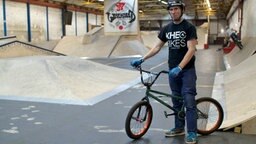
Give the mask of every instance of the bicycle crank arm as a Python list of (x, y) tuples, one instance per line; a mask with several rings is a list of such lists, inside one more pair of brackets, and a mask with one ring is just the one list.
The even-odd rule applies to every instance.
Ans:
[(164, 114), (167, 119), (169, 115), (170, 116), (175, 115), (175, 113), (168, 114), (165, 110), (164, 113)]

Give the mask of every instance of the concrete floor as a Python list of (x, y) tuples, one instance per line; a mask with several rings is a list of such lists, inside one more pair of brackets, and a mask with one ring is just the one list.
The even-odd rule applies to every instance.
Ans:
[[(124, 125), (125, 119), (130, 107), (142, 98), (145, 90), (140, 85), (136, 85), (107, 99), (92, 106), (85, 106), (61, 104), (56, 104), (32, 102), (9, 100), (0, 100), (0, 144), (107, 144), (111, 143), (116, 144), (184, 144), (184, 137), (168, 138), (164, 138), (164, 132), (173, 126), (173, 118), (165, 119), (163, 111), (166, 109), (156, 103), (152, 103), (154, 114), (153, 121), (149, 131), (144, 135), (142, 139), (135, 141), (127, 137), (124, 130)], [(197, 55), (197, 68), (198, 80), (197, 85), (198, 93), (198, 97), (207, 96), (211, 96), (212, 88), (216, 71), (222, 71), (224, 68), (221, 52), (216, 52), (217, 46), (211, 46), (206, 50), (198, 50)], [(225, 132), (219, 131), (207, 136), (199, 136), (199, 144), (254, 144), (256, 140), (256, 135), (244, 135), (231, 132)], [(160, 65), (166, 60), (166, 51), (161, 51), (156, 57), (145, 62), (143, 66), (148, 69), (154, 67), (153, 71), (158, 71), (167, 68), (167, 64)], [(132, 69), (129, 65), (131, 58), (125, 58), (121, 59), (94, 59), (93, 61), (105, 64), (126, 69)], [(162, 76), (156, 84), (156, 88), (163, 91), (170, 91), (165, 76)]]

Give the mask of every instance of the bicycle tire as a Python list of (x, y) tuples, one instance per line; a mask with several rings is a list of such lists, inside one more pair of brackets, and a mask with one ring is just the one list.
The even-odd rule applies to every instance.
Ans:
[(241, 42), (237, 42), (237, 45), (242, 51), (243, 47), (243, 46)]
[(133, 139), (138, 139), (142, 137), (148, 130), (151, 124), (153, 115), (153, 111), (151, 105), (146, 101), (140, 101), (134, 105), (130, 110), (127, 115), (125, 123), (125, 128), (127, 136)]
[(212, 98), (208, 97), (204, 97), (196, 100), (197, 105), (197, 132), (202, 135), (208, 135), (219, 129), (219, 128), (221, 125), (222, 124), (224, 115), (222, 107), (219, 102)]

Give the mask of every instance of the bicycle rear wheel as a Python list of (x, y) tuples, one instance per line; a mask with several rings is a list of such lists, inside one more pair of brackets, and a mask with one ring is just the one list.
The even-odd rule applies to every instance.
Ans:
[(153, 113), (151, 105), (146, 101), (140, 101), (133, 106), (128, 113), (128, 114), (126, 118), (125, 127), (126, 133), (130, 138), (134, 139), (138, 139), (140, 138), (146, 133), (150, 126), (152, 121)]
[(243, 46), (241, 42), (237, 42), (237, 45), (242, 51), (243, 47)]
[(204, 97), (196, 100), (197, 104), (197, 117), (198, 115), (197, 122), (197, 130), (199, 134), (206, 135), (210, 134), (217, 130), (221, 126), (223, 119), (224, 113), (223, 115), (223, 110), (219, 102), (212, 98), (208, 97)]

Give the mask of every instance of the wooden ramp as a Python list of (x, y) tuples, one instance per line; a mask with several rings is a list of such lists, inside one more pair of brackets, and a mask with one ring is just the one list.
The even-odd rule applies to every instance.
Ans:
[(6, 43), (2, 45), (0, 45), (0, 58), (13, 58), (18, 57), (35, 56), (40, 56), (44, 55), (51, 56), (62, 56), (65, 54), (58, 53), (44, 48), (40, 47), (27, 43), (16, 40), (14, 41), (13, 41)]
[(67, 104), (84, 105), (92, 105), (116, 94), (139, 82), (139, 73), (136, 71), (127, 70), (104, 65), (91, 61), (69, 56), (33, 56), (29, 57), (24, 57), (4, 59), (0, 59), (0, 67), (5, 68), (0, 71), (0, 81), (2, 82), (0, 85), (0, 99), (42, 102)]
[(254, 37), (246, 37), (248, 38), (244, 38), (242, 41), (244, 48), (241, 50), (236, 46), (230, 53), (224, 56), (224, 60), (226, 68), (228, 69), (233, 67), (237, 65), (252, 55), (253, 55), (253, 54), (256, 50), (256, 38)]
[(113, 49), (111, 53), (108, 57), (121, 57), (125, 56), (140, 55), (144, 55), (149, 50), (142, 42), (139, 36), (135, 35), (123, 35), (122, 37), (121, 35), (119, 40)]
[[(256, 134), (256, 127), (255, 123), (256, 111), (256, 90), (255, 86), (256, 82), (256, 55), (253, 55), (236, 65), (226, 71), (217, 73), (215, 79), (212, 97), (218, 100), (222, 105), (224, 109), (225, 115), (225, 119), (221, 127), (221, 128), (225, 129), (229, 129), (237, 126), (242, 125), (242, 132), (247, 133)], [(249, 52), (254, 50), (249, 50), (243, 49), (248, 52), (246, 53), (249, 54)], [(244, 48), (249, 48), (247, 44)], [(243, 57), (239, 57), (241, 61)], [(251, 45), (253, 42), (248, 43)], [(245, 57), (245, 52), (244, 55)]]
[(101, 29), (85, 35), (83, 36), (66, 36), (61, 39), (54, 49), (54, 51), (62, 53), (70, 56), (87, 57), (107, 57), (111, 52), (113, 48), (116, 44), (120, 38), (120, 36), (104, 36), (104, 30), (102, 27)]
[(104, 29), (101, 27), (83, 36), (66, 36), (62, 39), (60, 41), (54, 49), (54, 51), (65, 54), (70, 56), (87, 57), (101, 57), (105, 58), (110, 57), (118, 57), (122, 56), (139, 55), (144, 55), (148, 50), (145, 45), (141, 42), (141, 38), (139, 36), (135, 35), (122, 35), (124, 36), (118, 35), (104, 35)]

